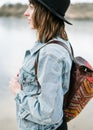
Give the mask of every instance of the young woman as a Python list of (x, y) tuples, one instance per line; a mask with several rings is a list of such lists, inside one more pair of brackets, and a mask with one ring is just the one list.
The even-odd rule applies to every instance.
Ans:
[[(68, 90), (69, 88), (69, 83), (71, 66), (72, 62), (67, 50), (62, 46), (57, 44), (53, 43), (55, 40), (63, 43), (66, 44), (70, 51), (70, 46), (67, 35), (65, 29), (65, 23), (71, 24), (64, 18), (64, 17), (70, 3), (70, 0), (29, 0), (29, 4), (28, 8), (24, 14), (27, 18), (30, 26), (31, 28), (36, 30), (37, 32), (37, 38), (36, 42), (34, 46), (31, 50), (26, 51), (25, 58), (24, 56), (24, 61), (19, 73), (10, 81), (10, 85), (9, 86), (11, 90), (14, 94), (15, 96), (17, 117), (18, 125), (20, 130), (67, 130), (67, 125), (63, 119), (63, 104), (64, 96)], [(38, 54), (39, 55), (38, 59), (37, 68), (37, 76), (36, 73), (35, 62), (37, 58)], [(47, 43), (51, 42), (51, 44)]]

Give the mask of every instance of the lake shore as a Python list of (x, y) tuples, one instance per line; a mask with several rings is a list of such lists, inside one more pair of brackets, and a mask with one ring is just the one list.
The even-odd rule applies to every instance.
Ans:
[[(79, 4), (80, 3), (71, 5), (66, 14), (66, 18), (67, 17), (71, 19), (78, 19), (82, 20), (89, 19), (93, 19), (93, 3), (81, 3)], [(1, 16), (6, 17), (23, 17), (23, 15), (27, 7), (27, 5), (23, 5), (23, 4), (18, 3), (16, 4), (6, 4), (1, 7), (0, 8), (0, 17), (3, 17)]]

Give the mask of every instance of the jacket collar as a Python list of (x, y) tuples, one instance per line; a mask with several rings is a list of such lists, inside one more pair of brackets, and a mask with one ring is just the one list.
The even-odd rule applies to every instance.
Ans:
[(31, 50), (30, 51), (31, 55), (33, 55), (38, 51), (44, 46), (46, 45), (46, 43), (36, 42), (35, 43), (35, 44)]
[[(35, 42), (35, 43), (31, 50), (29, 50), (25, 53), (33, 55), (37, 52), (48, 43), (39, 42)], [(55, 38), (51, 39), (50, 42), (53, 40), (58, 40), (63, 42), (64, 43), (66, 42), (62, 39), (58, 37)]]

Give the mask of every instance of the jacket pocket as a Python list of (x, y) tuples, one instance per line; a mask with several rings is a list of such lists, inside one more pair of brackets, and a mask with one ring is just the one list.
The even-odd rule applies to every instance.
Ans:
[(21, 82), (22, 88), (24, 91), (29, 91), (30, 92), (34, 90), (36, 85), (34, 84), (36, 84), (35, 81), (35, 74), (33, 72), (29, 72), (22, 68), (21, 72), (20, 73), (20, 77), (19, 77)]

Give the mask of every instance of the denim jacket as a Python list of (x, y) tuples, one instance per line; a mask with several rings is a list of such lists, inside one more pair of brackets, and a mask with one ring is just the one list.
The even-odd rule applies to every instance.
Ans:
[[(64, 95), (68, 90), (69, 88), (69, 83), (71, 66), (72, 62), (70, 56), (68, 52), (65, 48), (61, 46), (56, 44), (52, 44), (46, 45), (43, 43), (36, 42), (34, 46), (31, 50), (27, 50), (24, 59), (22, 66), (20, 70), (19, 79), (19, 83), (21, 84), (22, 88), (21, 92), (19, 92), (15, 98), (16, 103), (16, 107), (17, 119), (19, 127), (20, 130), (54, 130), (61, 125), (61, 124), (63, 120), (63, 110), (62, 110)], [(41, 86), (41, 88), (39, 91), (40, 94), (32, 96), (37, 93), (38, 87), (37, 82), (35, 78), (35, 71), (34, 64), (35, 60), (37, 57), (38, 52), (39, 52), (38, 71), (38, 80)], [(70, 48), (69, 41), (65, 41), (62, 39), (58, 37), (53, 39), (62, 41), (65, 44)]]

